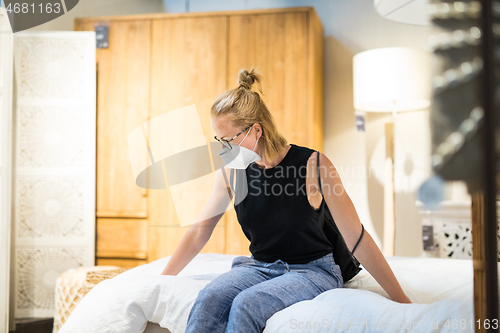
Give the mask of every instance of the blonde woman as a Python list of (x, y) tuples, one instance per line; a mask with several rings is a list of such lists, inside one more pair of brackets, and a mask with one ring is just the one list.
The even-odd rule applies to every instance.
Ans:
[[(356, 246), (356, 257), (363, 266), (379, 283), (393, 300), (402, 303), (411, 303), (410, 299), (406, 296), (384, 257), (367, 231), (361, 239), (362, 226), (354, 207), (342, 184), (334, 165), (324, 154), (319, 154), (321, 190), (316, 169), (318, 158), (316, 150), (290, 143), (279, 133), (272, 116), (258, 93), (250, 90), (256, 81), (260, 85), (262, 77), (256, 70), (240, 70), (238, 76), (238, 86), (223, 93), (213, 104), (211, 110), (212, 127), (221, 146), (220, 153), (225, 165), (216, 176), (216, 183), (206, 208), (214, 212), (213, 217), (192, 225), (181, 241), (162, 274), (177, 275), (205, 245), (223, 213), (217, 213), (217, 206), (228, 207), (227, 193), (235, 194), (235, 205), (238, 221), (250, 242), (251, 257), (240, 256), (233, 259), (231, 270), (214, 279), (201, 290), (189, 314), (186, 332), (198, 333), (235, 332), (262, 332), (268, 319), (276, 312), (302, 300), (309, 300), (328, 290), (344, 287), (340, 266), (335, 263), (332, 253), (334, 249), (317, 223), (320, 204), (325, 200), (350, 251)], [(235, 191), (231, 191), (227, 181), (231, 169), (235, 169), (237, 181)]]

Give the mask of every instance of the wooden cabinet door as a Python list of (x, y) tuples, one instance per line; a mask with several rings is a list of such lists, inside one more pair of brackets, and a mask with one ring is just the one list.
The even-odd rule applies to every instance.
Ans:
[[(315, 143), (312, 135), (313, 113), (308, 106), (308, 94), (310, 90), (308, 80), (308, 58), (309, 54), (308, 41), (308, 20), (309, 12), (295, 12), (271, 14), (233, 15), (229, 16), (229, 52), (227, 80), (230, 88), (235, 87), (238, 71), (242, 68), (248, 68), (258, 66), (263, 76), (263, 100), (273, 116), (279, 130), (289, 143), (313, 147)], [(227, 219), (227, 236), (229, 240), (226, 253), (235, 254), (248, 254), (249, 243), (242, 231), (233, 208), (226, 213)], [(258, 92), (258, 85), (254, 84), (253, 89)]]
[[(227, 17), (222, 16), (190, 17), (155, 19), (152, 24), (152, 56), (151, 89), (151, 118), (195, 103), (207, 143), (214, 140), (210, 120), (210, 107), (217, 97), (226, 90), (227, 38)], [(181, 227), (168, 185), (166, 190), (149, 190), (150, 213), (148, 261), (152, 261), (172, 254), (189, 226)], [(201, 252), (224, 253), (226, 244), (224, 217), (216, 227), (209, 241)], [(176, 136), (179, 141), (191, 134), (180, 126)], [(193, 193), (193, 200), (186, 200), (185, 205), (176, 208), (190, 210), (197, 193)], [(173, 145), (177, 142), (164, 142)]]
[(148, 222), (144, 219), (128, 219), (106, 218), (97, 218), (97, 227), (96, 256), (99, 258), (116, 258), (139, 259), (147, 259), (147, 253)]
[[(312, 145), (310, 131), (312, 120), (307, 103), (308, 81), (308, 70), (307, 66), (308, 56), (308, 45), (307, 12), (292, 12), (290, 13), (243, 15), (232, 15), (229, 19), (229, 47), (228, 76), (229, 88), (235, 87), (238, 70), (244, 67), (258, 66), (263, 76), (263, 99), (276, 121), (278, 128), (288, 141), (300, 145)], [(258, 86), (254, 85), (254, 90), (258, 91)]]
[[(147, 190), (136, 185), (130, 161), (128, 145), (128, 136), (135, 128), (147, 121), (149, 116), (150, 42), (151, 22), (147, 20), (135, 21), (109, 21), (109, 48), (97, 48), (98, 87), (97, 100), (97, 203), (96, 213), (97, 217), (121, 217), (148, 218)], [(76, 21), (75, 30), (94, 30), (94, 21)], [(148, 155), (144, 153), (144, 160), (148, 159)]]

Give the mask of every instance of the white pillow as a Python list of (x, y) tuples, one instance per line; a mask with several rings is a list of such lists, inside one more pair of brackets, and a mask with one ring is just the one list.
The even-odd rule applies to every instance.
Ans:
[(179, 333), (184, 332), (188, 313), (198, 294), (205, 284), (188, 278), (173, 276), (164, 276), (158, 275), (116, 280), (112, 279), (101, 282), (88, 293), (80, 302), (59, 331), (59, 333), (109, 333), (113, 332), (132, 333), (144, 332), (148, 321), (157, 322), (163, 327), (167, 327), (172, 333)]
[(232, 261), (235, 255), (209, 254), (199, 254), (176, 276), (170, 276), (160, 275), (168, 261), (170, 257), (163, 258), (153, 262), (133, 268), (111, 279), (103, 281), (91, 290), (80, 302), (59, 331), (61, 333), (134, 333), (143, 332), (149, 321), (157, 323), (162, 327), (167, 328), (173, 333), (183, 333), (186, 327), (187, 319), (191, 308), (200, 290), (215, 277), (230, 270)]
[[(429, 332), (448, 332), (453, 333), (458, 332), (473, 331), (469, 326), (474, 323), (473, 316), (473, 304), (472, 299), (462, 301), (452, 300), (444, 300), (431, 304), (404, 304), (395, 302), (375, 293), (369, 291), (343, 288), (338, 288), (324, 292), (312, 300), (299, 302), (276, 313), (267, 321), (264, 333), (307, 332), (323, 333), (340, 332), (371, 332), (398, 333), (402, 331)], [(461, 319), (470, 329), (459, 329)], [(445, 326), (448, 319), (448, 327)]]

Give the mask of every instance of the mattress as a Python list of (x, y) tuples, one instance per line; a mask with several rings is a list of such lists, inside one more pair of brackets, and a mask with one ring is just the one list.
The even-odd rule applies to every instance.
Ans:
[[(274, 314), (267, 322), (264, 332), (330, 332), (341, 327), (343, 332), (371, 332), (375, 331), (400, 332), (403, 327), (413, 326), (412, 332), (473, 332), (474, 315), (473, 310), (473, 266), (471, 260), (459, 259), (424, 258), (393, 256), (386, 259), (412, 304), (403, 304), (392, 301), (375, 279), (364, 268), (341, 288), (326, 291), (312, 300), (299, 302)], [(166, 257), (150, 263), (136, 267), (99, 284), (86, 295), (61, 329), (59, 333), (92, 332), (146, 332), (179, 333), (184, 332), (190, 309), (199, 291), (214, 278), (230, 269), (235, 255), (201, 253), (197, 255), (177, 276), (160, 276), (170, 257)]]

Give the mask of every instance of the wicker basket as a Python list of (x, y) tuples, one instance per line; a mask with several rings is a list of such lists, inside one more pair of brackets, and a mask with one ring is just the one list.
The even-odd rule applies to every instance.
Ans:
[(131, 268), (125, 268), (113, 266), (95, 266), (93, 267), (82, 267), (71, 269), (61, 274), (56, 280), (55, 295), (55, 313), (54, 318), (53, 333), (57, 333), (82, 298), (94, 287), (101, 281), (114, 277)]

